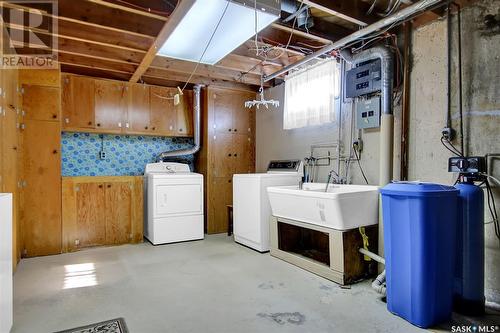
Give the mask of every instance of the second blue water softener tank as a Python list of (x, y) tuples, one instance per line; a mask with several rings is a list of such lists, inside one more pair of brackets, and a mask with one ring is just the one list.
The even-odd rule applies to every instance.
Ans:
[(485, 300), (484, 295), (484, 199), (483, 190), (472, 183), (460, 183), (455, 186), (459, 191), (459, 207), (457, 229), (457, 254), (455, 268), (454, 306), (456, 311), (470, 315), (478, 315), (484, 313)]
[(458, 190), (450, 186), (428, 183), (409, 182), (390, 184), (381, 189), (384, 230), (384, 240), (386, 267), (387, 299), (387, 309), (397, 315), (420, 327), (426, 328), (447, 320), (451, 317), (452, 309), (454, 266), (456, 249), (455, 244), (457, 217), (457, 200)]

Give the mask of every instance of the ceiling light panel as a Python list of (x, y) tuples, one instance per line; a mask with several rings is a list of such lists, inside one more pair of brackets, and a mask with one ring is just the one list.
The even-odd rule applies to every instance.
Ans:
[[(159, 51), (158, 55), (184, 60), (213, 65), (253, 36), (256, 31), (254, 1), (231, 0), (228, 5), (228, 0), (196, 0), (175, 28)], [(257, 1), (257, 31), (260, 31), (279, 18), (279, 1), (275, 0)], [(200, 62), (201, 56), (217, 26), (220, 19), (221, 21), (203, 57)], [(277, 7), (270, 7), (269, 2)], [(227, 9), (223, 16), (226, 5)]]

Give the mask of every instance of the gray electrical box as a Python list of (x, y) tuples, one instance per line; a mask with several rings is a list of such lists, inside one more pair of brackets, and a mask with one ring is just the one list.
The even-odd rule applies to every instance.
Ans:
[(357, 128), (361, 129), (372, 128), (378, 128), (380, 125), (380, 96), (375, 96), (368, 99), (358, 99), (356, 102), (356, 110)]
[(368, 94), (376, 92), (381, 90), (381, 62), (379, 58), (377, 60), (367, 63), (361, 65), (357, 67), (351, 69), (346, 72), (346, 97), (349, 98), (357, 97)]

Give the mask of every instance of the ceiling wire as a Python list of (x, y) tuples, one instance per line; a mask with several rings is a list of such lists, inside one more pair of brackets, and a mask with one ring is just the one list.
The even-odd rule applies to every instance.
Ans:
[[(226, 13), (230, 2), (228, 1), (221, 16), (218, 21), (216, 26), (210, 37), (210, 38), (201, 55), (195, 67), (192, 72), (191, 72), (182, 89), (178, 87), (178, 89), (181, 95), (184, 91), (195, 73), (199, 66), (214, 37), (216, 32), (217, 32), (219, 26)], [(171, 97), (162, 96), (157, 94), (153, 94), (157, 97), (163, 99), (172, 100), (173, 98), (174, 102), (176, 98), (175, 96)]]
[(214, 37), (216, 32), (217, 32), (219, 26), (226, 13), (229, 6), (230, 2), (228, 1), (220, 18), (212, 34), (211, 35), (209, 40), (206, 46), (203, 51), (202, 55), (200, 57), (198, 62), (197, 62), (195, 67), (188, 78), (180, 92), (183, 92), (189, 83), (199, 66)]

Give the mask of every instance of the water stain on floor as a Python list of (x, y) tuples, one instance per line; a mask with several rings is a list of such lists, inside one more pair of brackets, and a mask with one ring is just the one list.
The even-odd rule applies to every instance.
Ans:
[(282, 313), (258, 313), (257, 316), (269, 319), (281, 325), (289, 324), (296, 325), (301, 325), (305, 322), (306, 318), (305, 315), (304, 315), (299, 312), (284, 312)]
[(268, 282), (264, 282), (258, 285), (258, 288), (261, 289), (265, 290), (269, 289), (273, 289), (281, 287), (284, 287), (284, 283), (282, 283), (282, 282), (276, 285), (275, 284), (274, 282), (270, 281)]

